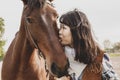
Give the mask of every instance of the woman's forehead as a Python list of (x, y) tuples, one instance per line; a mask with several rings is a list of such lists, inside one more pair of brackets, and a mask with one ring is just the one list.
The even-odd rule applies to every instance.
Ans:
[(61, 23), (60, 22), (60, 27), (70, 27), (68, 25)]

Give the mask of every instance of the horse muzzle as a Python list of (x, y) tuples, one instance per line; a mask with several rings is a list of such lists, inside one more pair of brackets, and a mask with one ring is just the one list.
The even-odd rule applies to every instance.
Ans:
[(52, 64), (51, 69), (52, 73), (56, 75), (56, 77), (58, 77), (59, 78), (63, 76), (68, 75), (69, 62), (67, 59), (67, 63), (65, 67), (63, 68), (58, 67), (55, 63)]

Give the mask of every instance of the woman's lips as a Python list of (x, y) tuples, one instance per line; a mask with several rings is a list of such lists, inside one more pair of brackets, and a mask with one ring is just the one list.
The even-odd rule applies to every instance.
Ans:
[(60, 37), (59, 41), (61, 42), (62, 40)]

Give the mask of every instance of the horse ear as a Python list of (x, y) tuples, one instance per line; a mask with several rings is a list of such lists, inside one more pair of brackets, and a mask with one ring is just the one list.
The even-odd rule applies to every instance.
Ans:
[(28, 0), (22, 0), (25, 6), (27, 4)]

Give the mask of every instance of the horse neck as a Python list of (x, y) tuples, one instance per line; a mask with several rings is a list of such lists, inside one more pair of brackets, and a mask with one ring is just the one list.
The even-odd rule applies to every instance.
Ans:
[[(37, 53), (37, 50), (31, 46), (29, 40), (27, 39), (25, 33), (23, 36), (23, 33), (18, 32), (20, 33), (16, 36), (15, 41), (13, 48), (14, 49), (12, 55), (13, 53), (13, 60), (10, 62), (14, 63), (12, 64), (13, 68), (14, 69), (16, 73), (14, 74), (19, 75), (19, 74), (25, 76), (27, 75), (28, 76), (28, 74), (24, 74), (25, 75), (23, 75), (22, 71), (23, 73), (26, 68), (27, 70), (29, 65), (29, 69), (28, 72), (25, 73), (27, 73), (31, 72), (33, 74), (29, 74), (31, 76), (32, 76), (31, 79), (29, 80), (35, 80), (33, 79), (32, 78), (36, 78), (38, 76), (35, 76), (39, 74), (39, 80), (47, 80), (46, 77), (45, 73), (46, 74), (47, 74), (45, 68), (44, 69), (45, 62), (44, 64), (44, 59), (39, 60), (39, 56), (38, 58), (36, 51)], [(40, 66), (40, 67), (36, 67), (36, 65), (40, 65)], [(36, 72), (32, 71), (35, 69), (36, 69)], [(17, 78), (20, 78), (21, 76), (20, 77), (18, 76)], [(43, 65), (41, 66), (40, 63), (41, 64)], [(20, 79), (15, 79), (18, 80)], [(41, 72), (42, 70), (42, 74)], [(25, 80), (27, 80), (26, 78)]]

